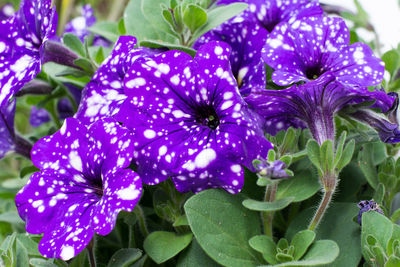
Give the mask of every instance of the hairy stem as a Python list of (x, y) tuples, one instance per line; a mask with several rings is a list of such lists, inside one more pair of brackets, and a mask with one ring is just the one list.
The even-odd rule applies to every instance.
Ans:
[(327, 209), (328, 208), (331, 201), (337, 185), (337, 176), (334, 174), (327, 174), (329, 175), (325, 175), (320, 179), (323, 181), (324, 185), (324, 192), (322, 200), (310, 224), (309, 225), (308, 229), (313, 231), (317, 228)]
[[(264, 233), (269, 236), (273, 238), (273, 230), (272, 223), (273, 225), (274, 212), (262, 212), (262, 219), (264, 227)], [(267, 186), (264, 198), (264, 201), (268, 202), (272, 202), (274, 201), (276, 197), (276, 193), (278, 185), (276, 182), (275, 184)]]
[(142, 209), (139, 205), (136, 205), (135, 209), (135, 213), (138, 217), (139, 223), (140, 232), (141, 231), (144, 237), (146, 237), (150, 234), (149, 233), (146, 222), (144, 213)]

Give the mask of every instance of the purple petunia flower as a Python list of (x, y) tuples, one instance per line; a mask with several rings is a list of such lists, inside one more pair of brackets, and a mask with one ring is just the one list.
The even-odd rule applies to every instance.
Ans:
[(7, 19), (14, 15), (15, 11), (13, 5), (10, 3), (8, 3), (4, 5), (0, 8), (0, 21), (3, 20)]
[(242, 165), (252, 169), (252, 161), (257, 158), (265, 157), (272, 146), (264, 137), (262, 132), (248, 110), (246, 104), (240, 95), (236, 82), (231, 72), (229, 61), (230, 48), (224, 42), (211, 42), (199, 48), (195, 60), (189, 55), (179, 51), (168, 51), (145, 61), (135, 62), (124, 80), (125, 93), (128, 97), (115, 117), (135, 133), (136, 152), (135, 157), (138, 168), (138, 172), (146, 184), (156, 184), (171, 176), (177, 189), (182, 192), (192, 191), (197, 192), (209, 188), (221, 187), (231, 193), (237, 193), (242, 189), (244, 171)]
[(357, 221), (361, 226), (362, 222), (362, 214), (371, 210), (375, 211), (383, 215), (384, 215), (383, 211), (375, 201), (371, 200), (372, 201), (365, 200), (358, 202), (358, 206), (360, 209), (360, 211), (357, 217)]
[(264, 63), (261, 59), (261, 52), (262, 48), (265, 43), (268, 33), (265, 29), (254, 23), (246, 21), (239, 23), (236, 22), (224, 23), (215, 29), (205, 34), (195, 43), (194, 48), (197, 49), (202, 45), (212, 41), (223, 41), (229, 44), (232, 49), (230, 60), (233, 75), (236, 79), (239, 89), (242, 95), (246, 95), (251, 92), (251, 88), (256, 87), (266, 88), (266, 76)]
[(349, 45), (349, 31), (345, 23), (341, 18), (327, 17), (309, 17), (301, 20), (297, 20), (291, 24), (284, 24), (278, 25), (270, 35), (261, 55), (266, 63), (275, 70), (272, 76), (272, 80), (279, 85), (286, 86), (296, 82), (314, 80), (328, 73), (333, 74), (337, 81), (344, 85), (351, 87), (358, 86), (370, 86), (379, 84), (382, 81), (384, 72), (384, 63), (378, 58), (374, 56), (372, 51), (367, 44), (357, 43)]
[(68, 118), (58, 132), (51, 136), (43, 138), (36, 143), (32, 151), (32, 163), (42, 171), (34, 173), (24, 188), (20, 190), (15, 199), (19, 214), (26, 223), (26, 231), (33, 234), (45, 233), (39, 245), (39, 251), (46, 257), (54, 257), (68, 260), (77, 255), (90, 241), (95, 232), (101, 235), (107, 235), (114, 227), (118, 213), (122, 210), (132, 211), (139, 199), (142, 191), (141, 181), (138, 174), (126, 168), (130, 165), (133, 155), (133, 145), (129, 131), (121, 127), (118, 123), (111, 119), (100, 120), (88, 127), (73, 118)]
[(82, 91), (82, 99), (75, 117), (84, 122), (90, 123), (103, 117), (111, 115), (117, 112), (120, 106), (126, 98), (123, 87), (123, 83), (125, 75), (135, 61), (139, 60), (143, 57), (160, 52), (160, 50), (145, 48), (140, 48), (134, 49), (136, 42), (136, 38), (129, 36), (121, 36), (115, 45), (114, 49), (107, 59), (102, 64), (94, 75), (91, 80)]
[(5, 105), (17, 91), (21, 89), (23, 85), (34, 78), (41, 69), (41, 63), (47, 60), (43, 52), (45, 43), (51, 38), (55, 36), (57, 24), (57, 16), (55, 8), (51, 6), (51, 0), (36, 0), (32, 1), (22, 0), (20, 9), (15, 15), (8, 19), (0, 22), (0, 106)]
[(394, 96), (388, 95), (382, 91), (370, 91), (365, 88), (349, 88), (336, 81), (334, 75), (328, 74), (321, 79), (315, 80), (299, 86), (295, 85), (287, 89), (281, 90), (259, 90), (249, 95), (246, 99), (250, 106), (260, 114), (264, 119), (264, 127), (267, 133), (273, 134), (290, 126), (299, 127), (308, 127), (316, 140), (321, 144), (328, 139), (334, 140), (334, 115), (350, 106), (366, 102), (375, 103), (368, 107), (362, 107), (367, 109), (378, 108), (383, 113), (389, 112), (396, 100)]
[(323, 11), (318, 2), (319, 1), (301, 0), (220, 0), (217, 4), (229, 4), (237, 2), (243, 2), (248, 4), (248, 8), (237, 17), (236, 20), (240, 18), (246, 20), (257, 23), (271, 33), (275, 27), (275, 26), (283, 22), (288, 22), (290, 23), (297, 19), (314, 16), (319, 16), (323, 15)]
[[(73, 19), (68, 23), (66, 24), (64, 33), (72, 33), (76, 35), (83, 43), (85, 38), (85, 37), (90, 35), (89, 27), (93, 26), (96, 22), (96, 17), (94, 16), (94, 12), (90, 4), (85, 4), (82, 8), (81, 12), (82, 16), (77, 17)], [(100, 46), (109, 47), (111, 44), (111, 42), (99, 36), (94, 36), (93, 45), (96, 46)]]

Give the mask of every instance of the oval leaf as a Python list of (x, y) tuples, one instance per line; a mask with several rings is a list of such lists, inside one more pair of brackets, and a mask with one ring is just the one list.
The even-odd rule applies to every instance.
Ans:
[(143, 247), (146, 252), (155, 262), (159, 264), (164, 262), (170, 259), (176, 255), (186, 247), (190, 244), (193, 235), (190, 233), (183, 235), (178, 235), (172, 232), (157, 231), (153, 232), (145, 239)]
[(248, 241), (251, 237), (260, 234), (259, 221), (258, 214), (243, 207), (241, 203), (243, 199), (238, 195), (231, 195), (221, 190), (210, 189), (199, 193), (191, 197), (186, 203), (184, 207), (191, 228), (198, 242), (208, 255), (220, 264), (227, 266), (256, 266), (261, 263), (256, 252), (249, 246)]
[(127, 267), (138, 260), (142, 255), (142, 251), (138, 249), (134, 248), (123, 248), (114, 253), (107, 266), (108, 267)]
[(292, 203), (295, 198), (296, 197), (289, 197), (285, 198), (279, 199), (273, 202), (267, 202), (259, 201), (251, 199), (247, 199), (242, 202), (243, 206), (251, 210), (258, 211), (276, 211), (281, 210), (288, 206), (291, 202)]

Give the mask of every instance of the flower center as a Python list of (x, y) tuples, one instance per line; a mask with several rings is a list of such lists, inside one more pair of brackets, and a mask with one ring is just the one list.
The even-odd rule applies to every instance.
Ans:
[(206, 106), (208, 107), (202, 107), (197, 110), (196, 115), (196, 121), (201, 124), (201, 125), (206, 126), (213, 130), (214, 130), (219, 126), (220, 122), (220, 121), (217, 114), (216, 113), (215, 109), (211, 106)]
[(314, 80), (321, 76), (323, 74), (323, 70), (322, 72), (321, 70), (318, 66), (314, 66), (312, 67), (308, 67), (305, 72), (307, 78), (311, 80)]
[(264, 24), (264, 28), (270, 33), (274, 30), (275, 26), (279, 24), (279, 21), (270, 21), (266, 24)]
[(93, 189), (95, 194), (101, 198), (103, 195), (103, 184), (101, 180), (102, 179), (88, 179), (88, 184), (91, 189)]

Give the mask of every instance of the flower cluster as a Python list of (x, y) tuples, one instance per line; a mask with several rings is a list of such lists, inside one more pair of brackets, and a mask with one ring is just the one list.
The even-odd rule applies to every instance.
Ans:
[[(183, 51), (138, 47), (134, 36), (120, 36), (109, 55), (99, 67), (83, 89), (77, 113), (73, 114), (67, 104), (59, 104), (59, 111), (66, 111), (64, 124), (57, 132), (38, 141), (31, 151), (32, 162), (41, 171), (34, 173), (15, 199), (19, 214), (26, 223), (27, 232), (35, 234), (44, 233), (38, 249), (45, 256), (68, 260), (77, 255), (90, 241), (94, 234), (107, 235), (114, 227), (118, 213), (123, 210), (132, 211), (142, 194), (142, 184), (155, 185), (170, 178), (178, 191), (196, 193), (211, 188), (222, 188), (233, 195), (243, 189), (245, 168), (276, 178), (288, 178), (285, 162), (279, 160), (253, 168), (253, 159), (266, 159), (273, 146), (265, 137), (265, 133), (274, 134), (289, 127), (308, 128), (319, 144), (335, 138), (334, 115), (342, 114), (367, 124), (377, 130), (382, 140), (389, 143), (400, 142), (400, 136), (396, 116), (398, 97), (380, 90), (370, 91), (367, 86), (378, 85), (383, 80), (384, 65), (366, 44), (358, 43), (349, 45), (349, 31), (342, 19), (325, 16), (317, 1), (299, 0), (273, 0), (267, 1), (245, 0), (249, 7), (242, 13), (200, 37), (193, 46), (198, 51), (194, 58)], [(45, 44), (55, 37), (57, 15), (49, 0), (23, 1), (19, 11), (9, 19), (0, 22), (0, 112), (0, 157), (16, 147), (13, 126), (15, 100), (10, 101), (17, 92), (40, 72), (41, 64), (51, 60)], [(96, 19), (90, 6), (83, 6), (83, 16), (75, 19), (68, 24), (65, 32), (75, 33), (82, 41), (89, 34), (87, 27), (93, 25)], [(268, 90), (265, 64), (273, 70), (272, 79), (277, 85), (290, 87), (280, 90)], [(36, 109), (31, 118), (31, 124), (35, 126), (49, 119), (47, 113)], [(241, 1), (235, 0), (219, 0), (218, 5)], [(62, 54), (56, 61), (62, 63)]]

